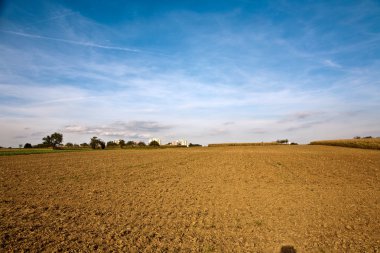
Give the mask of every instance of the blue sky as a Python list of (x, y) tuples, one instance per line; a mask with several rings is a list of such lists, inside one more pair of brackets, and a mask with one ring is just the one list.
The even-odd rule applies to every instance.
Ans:
[(56, 131), (63, 133), (65, 142), (86, 143), (93, 135), (106, 141), (118, 139), (147, 141), (151, 137), (161, 138), (165, 143), (180, 138), (196, 143), (244, 142), (271, 141), (284, 138), (303, 144), (316, 139), (351, 138), (355, 136), (380, 136), (380, 1), (255, 1), (251, 0), (219, 1), (37, 1), (5, 0), (0, 7), (0, 146), (15, 146), (29, 142), (36, 145), (43, 137)]

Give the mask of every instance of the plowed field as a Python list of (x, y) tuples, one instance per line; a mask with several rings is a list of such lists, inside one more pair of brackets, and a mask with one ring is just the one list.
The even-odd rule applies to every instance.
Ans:
[(122, 150), (12, 156), (0, 157), (1, 194), (0, 225), (1, 240), (0, 251), (82, 251), (171, 252), (279, 252), (282, 246), (291, 245), (299, 252), (380, 252), (380, 152), (376, 150), (366, 150), (336, 147), (310, 146), (264, 146), (260, 147), (234, 147), (140, 150)]

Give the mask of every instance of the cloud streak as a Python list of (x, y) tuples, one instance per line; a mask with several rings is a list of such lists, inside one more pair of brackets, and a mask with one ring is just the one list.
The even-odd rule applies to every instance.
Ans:
[(329, 67), (336, 68), (341, 68), (342, 66), (336, 63), (331, 60), (327, 60), (323, 61), (323, 63), (324, 64)]
[(4, 30), (0, 30), (1, 32), (18, 36), (20, 36), (28, 38), (38, 39), (55, 41), (65, 43), (81, 46), (97, 48), (101, 49), (114, 50), (127, 52), (138, 53), (145, 53), (148, 51), (143, 51), (138, 49), (134, 49), (126, 47), (121, 47), (111, 46), (82, 41), (68, 40), (66, 39), (43, 36), (35, 34), (26, 33), (14, 31)]
[(173, 127), (168, 125), (164, 125), (154, 121), (132, 121), (128, 122), (118, 121), (107, 125), (97, 126), (69, 125), (65, 126), (63, 130), (64, 133), (69, 133), (89, 135), (94, 135), (102, 137), (111, 137), (124, 139), (126, 138), (141, 139), (145, 140), (152, 137), (156, 134), (162, 134), (162, 132), (170, 129)]

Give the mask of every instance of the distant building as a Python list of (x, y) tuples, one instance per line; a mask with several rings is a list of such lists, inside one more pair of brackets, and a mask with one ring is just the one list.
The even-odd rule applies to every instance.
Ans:
[(188, 141), (186, 140), (180, 139), (178, 140), (172, 141), (171, 144), (172, 145), (188, 146)]
[(161, 144), (161, 140), (158, 138), (151, 138), (153, 139), (149, 139), (148, 146), (151, 142), (156, 141), (160, 146)]

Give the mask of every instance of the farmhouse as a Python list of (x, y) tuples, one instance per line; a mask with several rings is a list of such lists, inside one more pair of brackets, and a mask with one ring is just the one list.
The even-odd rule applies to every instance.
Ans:
[(172, 140), (171, 145), (183, 146), (187, 146), (188, 147), (189, 145), (187, 140), (180, 139), (178, 140), (173, 141)]

